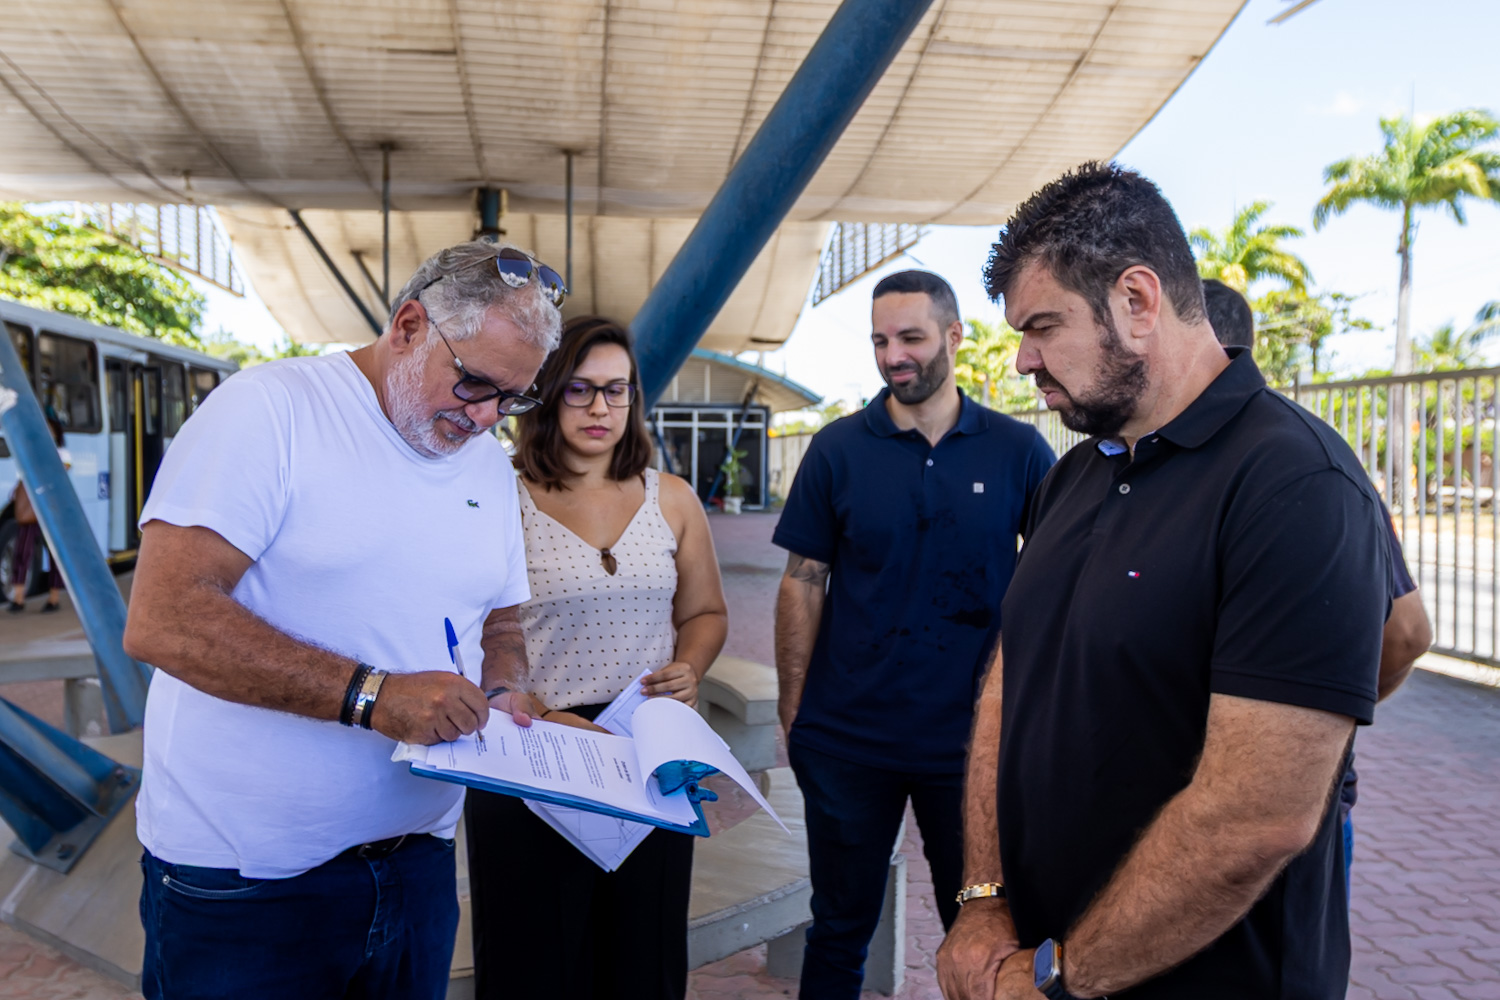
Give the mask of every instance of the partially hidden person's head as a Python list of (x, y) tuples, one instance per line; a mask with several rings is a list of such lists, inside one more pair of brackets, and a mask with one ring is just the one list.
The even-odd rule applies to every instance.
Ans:
[(451, 454), (506, 415), (528, 407), (527, 394), (545, 358), (558, 344), (561, 322), (559, 310), (565, 289), (555, 271), (509, 244), (472, 241), (442, 250), (425, 261), (396, 296), (380, 347), (386, 352), (385, 399), (388, 414), (397, 431), (418, 453), (432, 458)]
[(871, 336), (878, 370), (897, 401), (909, 405), (920, 405), (953, 382), (954, 359), (964, 334), (954, 293), (949, 283), (936, 274), (920, 270), (906, 270), (884, 277), (873, 291)]
[(1180, 352), (1192, 337), (1207, 336), (1202, 286), (1186, 235), (1170, 205), (1150, 180), (1118, 165), (1089, 162), (1042, 187), (1017, 209), (995, 242), (985, 272), (986, 289), (994, 301), (1004, 297), (1006, 320), (1023, 335), (1016, 368), (1030, 376), (1067, 427), (1090, 435), (1115, 436), (1136, 413), (1152, 385), (1154, 366), (1171, 367), (1173, 351)]
[(1205, 279), (1203, 285), (1207, 317), (1216, 337), (1223, 346), (1253, 348), (1255, 334), (1253, 312), (1248, 302), (1242, 294), (1232, 287), (1216, 279)]
[(567, 488), (568, 480), (579, 471), (583, 461), (610, 454), (608, 477), (617, 481), (639, 476), (651, 462), (652, 446), (644, 415), (644, 404), (631, 335), (623, 325), (599, 316), (580, 316), (564, 323), (560, 344), (541, 372), (536, 393), (541, 405), (517, 418), (517, 447), (515, 465), (529, 481), (551, 488)]

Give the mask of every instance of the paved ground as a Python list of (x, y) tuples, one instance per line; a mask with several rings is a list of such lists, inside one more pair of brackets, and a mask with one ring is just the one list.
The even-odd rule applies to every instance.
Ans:
[[(1349, 998), (1362, 1000), (1500, 1000), (1500, 765), (1500, 689), (1419, 669), (1408, 685), (1381, 708), (1377, 725), (1359, 734), (1361, 800), (1356, 812), (1357, 838), (1352, 914), (1355, 953)], [(713, 526), (731, 609), (731, 627), (726, 653), (772, 663), (771, 624), (775, 590), (785, 555), (768, 544), (775, 515), (749, 514), (736, 518), (715, 516)], [(102, 1000), (138, 996), (0, 925), (0, 1000)], [(909, 877), (907, 983), (899, 995), (904, 1000), (938, 1000), (932, 962), (942, 935), (915, 826), (909, 819), (905, 844)], [(764, 949), (758, 947), (692, 973), (689, 995), (697, 1000), (752, 1000), (796, 995), (796, 983), (764, 975)], [(47, 717), (61, 719), (61, 684), (0, 686), (0, 693)], [(24, 622), (0, 615), (0, 644), (38, 636), (39, 622), (29, 613)]]

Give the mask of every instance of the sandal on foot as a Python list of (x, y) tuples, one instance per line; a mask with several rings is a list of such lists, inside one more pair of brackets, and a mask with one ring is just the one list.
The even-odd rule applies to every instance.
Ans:
[(42, 613), (52, 613), (60, 610), (60, 603), (54, 603), (51, 602), (44, 604), (40, 611)]

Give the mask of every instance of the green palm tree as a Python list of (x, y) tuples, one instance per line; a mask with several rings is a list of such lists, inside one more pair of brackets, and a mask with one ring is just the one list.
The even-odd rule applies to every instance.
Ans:
[(1256, 201), (1236, 212), (1230, 227), (1218, 232), (1202, 227), (1195, 228), (1188, 237), (1197, 257), (1200, 278), (1219, 280), (1243, 294), (1247, 293), (1250, 286), (1263, 279), (1277, 280), (1286, 288), (1304, 295), (1312, 279), (1306, 263), (1294, 253), (1282, 247), (1283, 241), (1304, 236), (1304, 230), (1288, 225), (1257, 225), (1262, 216), (1272, 207), (1272, 202)]
[(1396, 250), (1400, 258), (1397, 317), (1395, 373), (1411, 372), (1410, 304), (1415, 210), (1445, 205), (1459, 225), (1467, 223), (1462, 201), (1470, 197), (1487, 200), (1500, 199), (1500, 151), (1488, 147), (1500, 133), (1500, 122), (1486, 110), (1470, 109), (1457, 111), (1420, 125), (1404, 117), (1380, 119), (1384, 147), (1378, 154), (1347, 158), (1325, 167), (1324, 180), (1330, 186), (1313, 211), (1314, 229), (1320, 229), (1332, 215), (1341, 214), (1354, 204), (1366, 202), (1402, 213), (1402, 225)]
[(1482, 306), (1476, 314), (1474, 324), (1468, 332), (1477, 343), (1500, 333), (1500, 298), (1489, 302)]
[(1471, 367), (1479, 356), (1479, 345), (1474, 328), (1458, 333), (1451, 322), (1437, 328), (1418, 345), (1418, 360), (1420, 369), (1424, 371), (1449, 371)]
[(1002, 320), (997, 325), (970, 318), (967, 322), (965, 338), (958, 351), (955, 366), (956, 380), (961, 390), (988, 406), (1009, 411), (1032, 409), (1036, 404), (1036, 396), (1029, 380), (1017, 373), (1014, 367), (1021, 336)]

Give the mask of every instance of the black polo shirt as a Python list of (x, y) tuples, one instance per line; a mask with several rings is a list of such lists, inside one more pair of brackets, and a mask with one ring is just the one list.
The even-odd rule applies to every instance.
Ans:
[[(1138, 442), (1134, 458), (1118, 443), (1091, 439), (1068, 451), (1037, 492), (1024, 548), (1004, 608), (1004, 699), (998, 792), (1001, 854), (1012, 908), (1023, 946), (1066, 935), (1165, 803), (1188, 784), (1203, 746), (1210, 696), (1217, 693), (1307, 707), (1372, 720), (1381, 638), (1392, 583), (1388, 549), (1375, 492), (1350, 449), (1328, 426), (1268, 388), (1247, 352), (1241, 353), (1178, 418)], [(1195, 958), (1120, 996), (1203, 998), (1342, 998), (1347, 986), (1349, 943), (1343, 860), (1336, 797), (1332, 796), (1313, 847), (1294, 860), (1243, 920)]]
[(961, 773), (977, 685), (983, 676), (984, 658), (1015, 563), (1018, 537), (1026, 518), (1030, 499), (1055, 457), (1036, 429), (964, 398), (958, 422), (934, 447), (916, 430), (898, 430), (887, 412), (885, 389), (862, 411), (834, 422), (815, 436), (797, 472), (773, 540), (776, 545), (831, 566), (830, 581), (800, 707), (789, 737), (793, 743), (856, 763), (908, 772)]

